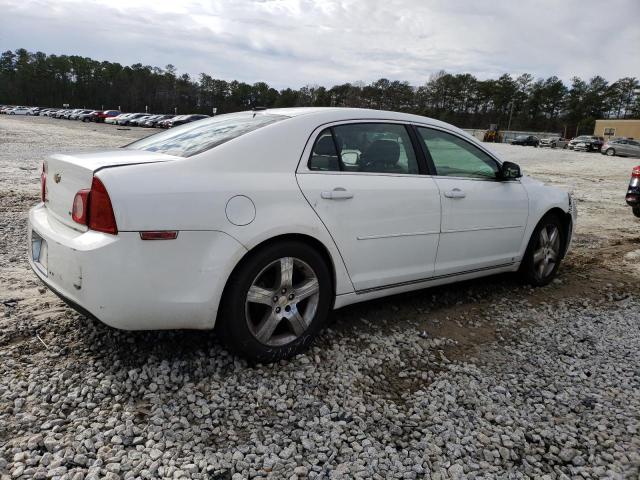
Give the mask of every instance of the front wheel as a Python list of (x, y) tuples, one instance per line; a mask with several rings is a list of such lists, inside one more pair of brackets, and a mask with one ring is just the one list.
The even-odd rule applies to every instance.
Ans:
[(612, 148), (608, 148), (605, 152), (606, 155), (609, 156), (615, 156), (615, 150)]
[(633, 214), (637, 217), (640, 217), (640, 206), (634, 206), (636, 207), (632, 207)]
[(540, 222), (533, 233), (528, 246), (520, 269), (520, 273), (524, 280), (528, 283), (535, 286), (544, 286), (551, 282), (555, 276), (561, 262), (562, 248), (564, 244), (564, 235), (562, 221), (555, 215), (547, 215)]
[(312, 343), (323, 324), (330, 308), (332, 295), (331, 278), (326, 262), (316, 250), (303, 243), (292, 241), (285, 241), (262, 248), (245, 259), (230, 278), (221, 300), (221, 316), (217, 329), (226, 345), (239, 354), (251, 360), (261, 362), (272, 362), (291, 357), (305, 349)]

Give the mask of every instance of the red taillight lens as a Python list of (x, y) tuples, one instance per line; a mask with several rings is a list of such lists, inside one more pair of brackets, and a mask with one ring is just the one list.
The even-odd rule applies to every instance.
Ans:
[(632, 177), (636, 178), (640, 178), (640, 166), (636, 166), (632, 171)]
[(89, 229), (111, 234), (116, 235), (118, 232), (114, 214), (110, 199), (107, 191), (103, 184), (97, 177), (93, 177), (91, 189), (85, 189), (78, 191), (74, 198), (72, 212), (72, 219), (79, 224), (87, 225)]
[(72, 219), (76, 222), (83, 225), (87, 225), (87, 216), (89, 196), (90, 190), (86, 189), (77, 192), (74, 198), (72, 212)]
[(46, 202), (47, 198), (46, 181), (47, 174), (46, 173), (46, 164), (43, 162), (42, 170), (41, 175), (41, 200), (42, 202)]
[(91, 190), (89, 195), (88, 210), (88, 226), (90, 229), (116, 235), (118, 231), (112, 206), (108, 193), (102, 182), (95, 176), (92, 182)]

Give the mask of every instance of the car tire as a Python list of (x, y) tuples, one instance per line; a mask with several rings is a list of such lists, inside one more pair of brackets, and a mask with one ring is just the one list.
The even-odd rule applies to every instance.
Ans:
[(534, 286), (542, 286), (546, 285), (552, 281), (556, 274), (561, 262), (563, 249), (565, 244), (565, 234), (562, 222), (558, 215), (552, 214), (547, 214), (537, 225), (531, 237), (519, 271), (522, 279), (527, 283)]
[(222, 297), (220, 313), (216, 330), (225, 345), (233, 351), (251, 361), (269, 363), (292, 357), (310, 346), (324, 323), (332, 302), (333, 292), (330, 271), (322, 255), (310, 246), (296, 241), (283, 241), (266, 246), (252, 253), (242, 261), (229, 278)]
[(640, 206), (634, 206), (636, 207), (632, 207), (633, 214), (637, 217), (639, 217), (640, 219)]
[(609, 156), (615, 156), (615, 149), (611, 148), (608, 148), (605, 152), (606, 155)]

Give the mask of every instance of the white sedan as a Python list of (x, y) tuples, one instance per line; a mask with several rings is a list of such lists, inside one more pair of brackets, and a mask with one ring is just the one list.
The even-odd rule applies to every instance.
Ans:
[(26, 107), (18, 106), (6, 111), (10, 115), (24, 115), (29, 116), (33, 115), (31, 107)]
[(313, 340), (330, 310), (370, 299), (501, 272), (518, 272), (533, 285), (549, 284), (568, 249), (576, 217), (575, 203), (567, 192), (521, 175), (518, 165), (501, 160), (477, 140), (449, 124), (419, 116), (382, 111), (340, 108), (265, 109), (218, 116), (159, 133), (110, 152), (50, 156), (42, 166), (42, 200), (29, 214), (30, 264), (38, 277), (69, 304), (111, 326), (124, 329), (217, 329), (229, 347), (254, 360), (271, 361), (297, 354)]

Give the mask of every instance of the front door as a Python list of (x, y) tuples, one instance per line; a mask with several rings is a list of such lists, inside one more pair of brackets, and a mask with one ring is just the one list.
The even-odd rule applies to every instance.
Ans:
[(490, 155), (460, 136), (437, 129), (418, 127), (418, 132), (425, 145), (437, 175), (435, 179), (441, 195), (442, 207), (441, 237), (436, 260), (435, 275), (445, 275), (486, 269), (511, 264), (518, 260), (528, 215), (528, 197), (524, 188), (518, 180), (500, 181), (498, 177), (499, 165)]
[(344, 260), (351, 279), (357, 291), (372, 289), (424, 279), (433, 276), (440, 226), (440, 197), (438, 188), (432, 176), (420, 175), (416, 157), (407, 129), (404, 125), (391, 123), (351, 123), (325, 129), (317, 137), (306, 168), (299, 169), (297, 178), (303, 194), (330, 232)]

